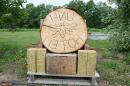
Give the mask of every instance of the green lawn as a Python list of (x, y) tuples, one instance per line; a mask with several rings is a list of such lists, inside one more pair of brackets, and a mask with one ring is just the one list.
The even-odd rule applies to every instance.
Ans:
[[(34, 44), (38, 44), (40, 39), (40, 34), (39, 30), (35, 30), (37, 31), (22, 31), (12, 32), (4, 31), (0, 31), (0, 73), (11, 74), (16, 74), (19, 78), (23, 78), (26, 77), (26, 49)], [(101, 56), (103, 60), (99, 61), (97, 67), (99, 68), (97, 68), (101, 75), (101, 80), (105, 80), (110, 85), (105, 85), (108, 86), (112, 85), (114, 86), (118, 86), (118, 85), (122, 86), (122, 85), (126, 86), (130, 86), (130, 77), (129, 77), (125, 74), (130, 73), (130, 66), (125, 63), (124, 61), (116, 59), (111, 59), (109, 58), (110, 56), (108, 52), (109, 51), (103, 51), (99, 52), (98, 50), (98, 55), (100, 55)], [(88, 40), (88, 42), (89, 46), (99, 48), (108, 48), (109, 44), (110, 44), (109, 41), (105, 40)], [(104, 59), (105, 57), (105, 61)]]
[(0, 47), (5, 47), (6, 44), (7, 45), (14, 47), (20, 47), (18, 48), (29, 46), (27, 45), (38, 43), (39, 41), (39, 37), (40, 39), (39, 35), (40, 37), (39, 31), (21, 31), (17, 32), (0, 32), (0, 45), (4, 45), (4, 46), (2, 46)]
[(10, 32), (4, 31), (6, 32), (1, 31), (0, 34), (0, 72), (3, 73), (15, 73), (18, 77), (23, 78), (25, 75), (26, 77), (26, 49), (32, 45), (33, 44), (37, 44), (39, 42), (40, 38), (39, 31), (24, 31), (14, 32)]

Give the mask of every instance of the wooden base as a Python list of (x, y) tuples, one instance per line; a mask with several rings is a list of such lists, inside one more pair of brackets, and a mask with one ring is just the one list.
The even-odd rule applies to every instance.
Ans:
[(46, 73), (51, 74), (62, 74), (66, 75), (64, 74), (69, 75), (75, 75), (76, 73), (76, 68), (77, 54), (76, 53), (66, 54), (61, 54), (47, 53), (46, 56)]
[[(77, 86), (83, 86), (81, 85), (86, 86), (96, 86), (97, 84), (96, 79), (98, 79), (100, 77), (98, 73), (96, 71), (95, 76), (86, 76), (72, 75), (64, 75), (50, 74), (40, 73), (42, 74), (38, 73), (28, 73), (29, 77), (28, 84), (34, 84), (49, 85), (53, 85), (51, 86), (57, 85), (55, 86), (59, 85), (62, 86), (63, 85), (72, 86), (70, 85)], [(41, 78), (38, 78), (39, 77)]]

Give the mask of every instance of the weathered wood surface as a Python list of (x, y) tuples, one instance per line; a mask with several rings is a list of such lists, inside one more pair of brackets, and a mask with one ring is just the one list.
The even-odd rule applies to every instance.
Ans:
[(77, 74), (71, 75), (67, 75), (63, 74), (65, 75), (61, 74), (53, 74), (43, 73), (39, 73), (29, 72), (26, 74), (31, 75), (40, 75), (50, 77), (50, 76), (55, 77), (76, 77), (74, 78), (79, 77), (95, 77), (99, 78), (100, 77), (98, 73), (98, 71), (97, 73), (96, 71), (94, 75), (81, 75)]
[[(90, 80), (82, 80), (74, 79), (76, 80), (70, 79), (51, 79), (47, 78), (49, 79), (43, 78), (45, 79), (38, 79), (31, 83), (36, 84), (34, 83), (40, 84), (44, 84), (54, 86), (91, 86), (91, 84)], [(30, 83), (32, 82), (27, 82)]]
[(45, 59), (46, 49), (44, 48), (29, 48), (27, 51), (27, 66), (28, 72), (35, 72), (33, 73), (37, 72), (40, 73), (41, 71), (41, 73), (45, 72)]
[[(28, 82), (22, 80), (13, 80), (14, 81), (8, 82), (8, 81), (1, 82), (0, 85), (2, 84), (2, 86), (37, 86), (37, 85), (39, 86), (40, 83), (40, 86), (41, 86), (42, 83), (42, 86), (63, 86), (63, 85), (54, 85), (54, 80), (53, 80), (53, 84), (52, 85), (50, 85), (50, 83), (49, 82), (50, 81), (52, 83), (50, 80), (48, 81), (46, 83), (42, 82), (43, 80), (41, 80), (39, 81), (39, 79), (37, 80), (37, 78), (35, 76), (34, 81), (30, 81), (29, 79)], [(92, 84), (92, 81), (93, 79), (92, 78), (96, 78), (96, 80), (100, 77), (99, 74), (96, 71), (95, 76), (90, 78), (91, 80), (89, 81), (89, 84)], [(32, 76), (34, 74), (34, 77), (35, 75), (49, 76), (49, 77), (52, 76), (52, 79), (54, 79), (52, 75), (49, 74), (49, 75), (48, 74), (44, 74), (44, 75), (39, 73), (31, 73)], [(77, 77), (75, 77), (74, 75), (73, 76), (72, 75), (69, 75), (69, 76), (64, 76), (64, 78), (66, 78), (66, 81), (68, 77), (70, 76), (70, 77), (73, 77), (74, 80), (76, 80), (77, 79)], [(82, 84), (82, 79), (84, 79), (82, 76), (80, 80), (81, 80), (81, 84)], [(59, 77), (59, 75), (55, 75), (54, 77)], [(55, 82), (58, 82), (57, 80), (59, 78), (55, 79)], [(6, 83), (6, 85), (3, 85), (4, 84)], [(67, 86), (70, 86), (70, 85), (67, 85)], [(72, 86), (75, 86), (75, 85), (72, 85)], [(30, 77), (28, 77), (30, 79)], [(95, 80), (93, 82), (96, 81)], [(61, 83), (60, 81), (59, 83)], [(93, 84), (92, 86), (94, 86)], [(63, 77), (63, 76), (60, 76)], [(80, 86), (80, 85), (77, 85)], [(88, 81), (88, 80), (86, 79)], [(49, 84), (47, 85), (47, 84)], [(39, 76), (40, 77), (40, 76)], [(86, 76), (87, 77), (87, 76)], [(60, 79), (61, 79), (61, 78)], [(62, 78), (63, 79), (63, 78)], [(46, 79), (47, 80), (47, 79)], [(48, 83), (47, 83), (48, 82)], [(66, 85), (65, 85), (66, 86)]]
[(77, 50), (81, 48), (85, 43), (87, 39), (87, 27), (85, 22), (81, 16), (75, 12), (69, 9), (61, 8), (62, 9), (58, 9), (52, 12), (46, 16), (42, 25), (41, 34), (41, 38), (44, 46), (50, 50), (50, 51), (58, 53), (63, 53), (72, 52)]
[(51, 74), (61, 74), (68, 75), (72, 75), (76, 74), (76, 54), (56, 54), (48, 53), (50, 54), (46, 54), (46, 73)]
[(95, 74), (96, 70), (96, 51), (94, 50), (79, 50), (78, 53), (78, 67), (77, 71), (78, 75), (88, 75), (93, 76)]

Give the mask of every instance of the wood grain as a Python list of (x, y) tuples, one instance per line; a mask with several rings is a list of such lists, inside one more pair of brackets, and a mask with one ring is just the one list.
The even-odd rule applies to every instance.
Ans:
[(37, 73), (43, 73), (41, 72), (45, 73), (45, 63), (46, 49), (44, 48), (41, 48), (37, 49), (37, 63), (36, 61), (37, 65)]
[(68, 75), (72, 75), (76, 74), (76, 54), (47, 54), (46, 57), (46, 73), (51, 74), (61, 74)]
[(27, 49), (27, 68), (28, 72), (36, 72), (36, 59), (35, 55), (36, 53), (36, 49), (34, 48), (31, 48)]
[(44, 48), (29, 48), (27, 51), (27, 66), (28, 72), (32, 72), (37, 73), (35, 72), (40, 73), (45, 73), (45, 59), (46, 49)]
[(94, 75), (96, 71), (96, 51), (94, 50), (79, 50), (78, 53), (78, 67), (77, 71), (78, 75), (85, 75), (90, 76), (94, 76)]
[(44, 46), (48, 49), (53, 52), (60, 53), (66, 53), (75, 51), (81, 48), (85, 43), (87, 39), (87, 27), (85, 22), (81, 16), (75, 12), (69, 9), (61, 8), (62, 9), (58, 9), (48, 14), (44, 20), (43, 25), (42, 23), (41, 36), (42, 42)]

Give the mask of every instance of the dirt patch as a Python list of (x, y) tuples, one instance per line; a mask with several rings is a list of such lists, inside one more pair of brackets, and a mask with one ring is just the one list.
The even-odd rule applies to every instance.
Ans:
[(109, 86), (109, 82), (104, 80), (101, 80), (98, 82), (98, 86)]
[(16, 75), (14, 74), (5, 74), (1, 73), (0, 76), (0, 82), (3, 81), (8, 81), (17, 80), (18, 79)]
[(0, 86), (12, 86), (12, 85), (11, 81), (15, 79), (16, 81), (17, 79), (17, 78), (15, 74), (6, 74), (0, 73)]

